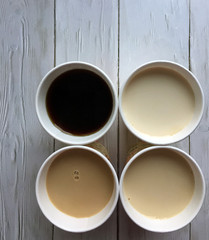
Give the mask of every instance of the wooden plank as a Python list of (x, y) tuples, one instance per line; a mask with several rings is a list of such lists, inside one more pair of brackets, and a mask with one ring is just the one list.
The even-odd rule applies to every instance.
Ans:
[(209, 193), (207, 190), (209, 186), (209, 123), (208, 115), (209, 113), (208, 105), (209, 91), (209, 83), (208, 79), (209, 73), (209, 50), (208, 46), (209, 32), (209, 2), (206, 0), (197, 1), (191, 0), (190, 10), (191, 12), (190, 20), (191, 24), (190, 41), (191, 51), (190, 49), (191, 63), (191, 70), (197, 77), (200, 82), (204, 92), (205, 98), (205, 109), (202, 120), (199, 126), (196, 130), (191, 136), (191, 142), (190, 146), (191, 150), (191, 154), (200, 166), (203, 172), (206, 182), (206, 194), (204, 202), (200, 212), (197, 216), (193, 221), (191, 225), (191, 240), (209, 240), (209, 203)]
[[(71, 1), (65, 0), (63, 1), (56, 1), (56, 64), (58, 64), (69, 61), (84, 61), (95, 65), (104, 71), (110, 78), (117, 89), (118, 48), (118, 21), (118, 8), (117, 1), (107, 0), (109, 1)], [(107, 239), (109, 240), (117, 238), (117, 221), (116, 210), (109, 220), (103, 225), (95, 230), (81, 234), (74, 234), (63, 231), (55, 227), (54, 232), (54, 240), (63, 239)], [(117, 131), (118, 129), (116, 120), (112, 127), (104, 137), (99, 140), (108, 150), (112, 162), (115, 168), (117, 168)], [(56, 149), (65, 145), (56, 141)]]
[(52, 233), (52, 225), (48, 222), (39, 209), (35, 195), (35, 180), (39, 167), (52, 150), (52, 139), (45, 132), (38, 122), (35, 111), (35, 94), (37, 86), (42, 78), (53, 65), (54, 60), (53, 51), (54, 47), (53, 42), (53, 3), (50, 1), (6, 1), (1, 1), (0, 14), (0, 64), (1, 68), (0, 73), (0, 129), (1, 133), (0, 140), (0, 215), (0, 239), (4, 240), (15, 239), (51, 239)]
[[(132, 4), (127, 0), (120, 0), (120, 44), (119, 46), (120, 50), (119, 54), (120, 58), (119, 70), (120, 88), (132, 72), (143, 63), (153, 60), (170, 60), (181, 64), (188, 68), (189, 64), (189, 50), (188, 46), (189, 32), (189, 10), (188, 1), (173, 1), (169, 0), (161, 1), (136, 1)], [(121, 205), (120, 204), (119, 219), (119, 239), (141, 239), (139, 240), (148, 239), (180, 239), (184, 240), (189, 239), (189, 225), (182, 229), (173, 233), (161, 234), (152, 233), (144, 230), (136, 226), (128, 217), (125, 213)], [(137, 143), (137, 140), (126, 128), (120, 118), (120, 130), (119, 135), (120, 149), (119, 153), (120, 164), (119, 168), (121, 172), (125, 164), (128, 149)], [(187, 139), (174, 145), (188, 152), (189, 150), (189, 140)]]

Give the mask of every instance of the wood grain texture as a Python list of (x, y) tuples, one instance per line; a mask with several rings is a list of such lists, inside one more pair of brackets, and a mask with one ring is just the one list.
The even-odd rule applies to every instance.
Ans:
[[(109, 0), (107, 1), (94, 1), (90, 0), (86, 1), (66, 1), (56, 1), (56, 65), (69, 61), (83, 61), (93, 64), (101, 69), (110, 77), (116, 88), (117, 88), (118, 51), (118, 2)], [(101, 239), (115, 240), (117, 237), (117, 217), (116, 210), (109, 220), (105, 224), (98, 228), (87, 233), (77, 234), (68, 233), (56, 228), (54, 231), (54, 240), (63, 239)], [(99, 142), (103, 143), (109, 152), (111, 161), (117, 171), (117, 142), (117, 132), (118, 128), (117, 119), (116, 120), (111, 128)], [(56, 149), (62, 147), (63, 143), (56, 142)]]
[(198, 163), (202, 170), (205, 178), (206, 184), (206, 194), (203, 206), (196, 218), (193, 221), (191, 225), (191, 240), (209, 240), (209, 194), (208, 190), (209, 184), (209, 122), (208, 114), (209, 115), (208, 103), (209, 105), (209, 63), (209, 47), (208, 43), (209, 35), (209, 2), (201, 0), (197, 2), (198, 1), (191, 0), (190, 8), (191, 14), (191, 21), (190, 42), (191, 70), (197, 77), (200, 82), (204, 92), (205, 98), (205, 110), (201, 121), (199, 126), (196, 130), (191, 136), (191, 141), (190, 145), (191, 150), (191, 154)]
[[(24, 0), (0, 0), (0, 7), (0, 153), (0, 240), (7, 240), (82, 240), (128, 240), (177, 240), (209, 240), (209, 195), (208, 191), (209, 183), (209, 112), (208, 108), (209, 90), (209, 50), (208, 46), (209, 32), (209, 0), (165, 0), (161, 1), (95, 0), (66, 0), (56, 1), (44, 0), (40, 1)], [(44, 130), (39, 123), (35, 111), (35, 95), (38, 84), (46, 73), (54, 66), (64, 62), (77, 60), (84, 61), (94, 64), (103, 70), (113, 82), (116, 88), (120, 88), (131, 73), (140, 65), (146, 62), (157, 59), (171, 60), (181, 64), (190, 69), (198, 78), (203, 88), (205, 96), (205, 111), (200, 125), (190, 137), (174, 145), (190, 153), (198, 163), (203, 171), (206, 182), (206, 196), (202, 209), (190, 225), (176, 232), (165, 234), (153, 233), (142, 229), (134, 224), (125, 213), (119, 201), (119, 207), (105, 224), (93, 231), (81, 234), (68, 233), (55, 227), (44, 217), (39, 208), (35, 196), (35, 182), (37, 173), (44, 160), (55, 150), (65, 145), (51, 138)], [(114, 166), (120, 174), (125, 164), (128, 150), (139, 141), (124, 126), (122, 119), (119, 115), (112, 127), (104, 137), (99, 140), (108, 150)]]
[[(120, 0), (120, 37), (119, 54), (120, 58), (119, 71), (120, 87), (122, 86), (130, 74), (139, 66), (149, 61), (156, 60), (170, 60), (181, 64), (188, 68), (189, 66), (189, 48), (188, 44), (189, 38), (189, 5), (188, 1), (161, 1), (145, 1), (136, 1), (132, 4), (127, 0)], [(184, 240), (189, 239), (189, 225), (178, 231), (173, 233), (161, 234), (152, 233), (137, 227), (128, 217), (120, 204), (119, 219), (119, 239), (172, 239), (180, 239)], [(125, 127), (121, 119), (120, 120), (120, 126), (119, 139), (120, 153), (119, 157), (120, 161), (120, 172), (121, 172), (125, 164), (128, 149), (137, 143), (138, 141)], [(189, 139), (187, 139), (174, 145), (179, 147), (188, 152), (189, 150)]]
[(50, 1), (29, 2), (27, 1), (1, 1), (0, 6), (0, 64), (1, 68), (0, 73), (0, 133), (0, 201), (0, 239), (4, 240), (23, 239), (51, 239), (52, 231), (52, 226), (43, 216), (36, 201), (35, 192), (35, 181), (37, 172), (43, 161), (52, 149), (52, 140), (43, 130), (38, 122), (35, 111), (35, 94), (37, 86), (43, 76), (53, 65), (53, 7)]

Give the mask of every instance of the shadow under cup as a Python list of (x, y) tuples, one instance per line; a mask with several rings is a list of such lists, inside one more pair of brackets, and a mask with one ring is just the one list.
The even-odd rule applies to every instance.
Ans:
[[(36, 111), (40, 122), (44, 129), (52, 136), (58, 140), (67, 144), (72, 144), (81, 145), (90, 143), (95, 141), (104, 135), (109, 130), (115, 119), (117, 112), (117, 94), (114, 85), (105, 73), (95, 66), (82, 62), (69, 62), (60, 65), (51, 70), (43, 79), (39, 85), (36, 96)], [(72, 131), (74, 126), (76, 128), (74, 132)], [(101, 121), (101, 125), (97, 124)], [(82, 132), (84, 128), (86, 132)], [(94, 122), (97, 125), (93, 126)]]

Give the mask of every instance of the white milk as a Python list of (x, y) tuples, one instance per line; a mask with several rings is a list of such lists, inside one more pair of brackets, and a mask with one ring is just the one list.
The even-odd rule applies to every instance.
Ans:
[(127, 120), (132, 126), (136, 130), (145, 134), (153, 136), (171, 136), (182, 130), (185, 126), (189, 124), (193, 117), (195, 105), (195, 99), (194, 94), (191, 88), (184, 78), (179, 74), (173, 71), (157, 67), (150, 70), (146, 70), (136, 75), (125, 87), (122, 97), (122, 107), (124, 115)]

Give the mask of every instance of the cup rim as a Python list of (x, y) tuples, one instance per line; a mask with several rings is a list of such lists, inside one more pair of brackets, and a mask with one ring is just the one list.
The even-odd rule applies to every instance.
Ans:
[[(175, 231), (180, 229), (184, 227), (192, 221), (196, 216), (200, 210), (202, 206), (205, 197), (206, 187), (204, 176), (202, 171), (200, 167), (191, 155), (190, 155), (184, 151), (176, 147), (170, 146), (151, 146), (137, 152), (126, 164), (121, 174), (119, 184), (119, 190), (120, 200), (124, 209), (126, 213), (133, 222), (140, 227), (141, 227), (146, 230), (154, 232), (162, 233)], [(163, 230), (162, 229), (158, 230), (150, 228), (145, 226), (141, 223), (137, 222), (135, 218), (129, 212), (125, 202), (125, 197), (123, 191), (123, 183), (124, 177), (129, 167), (132, 163), (134, 161), (140, 156), (147, 152), (157, 149), (166, 149), (171, 150), (177, 153), (182, 155), (194, 166), (198, 173), (200, 177), (202, 186), (201, 198), (196, 207), (194, 211), (184, 224), (181, 225), (181, 227), (174, 228)], [(149, 218), (147, 217), (144, 215), (145, 218)]]
[[(70, 232), (78, 233), (87, 232), (91, 230), (95, 229), (100, 226), (109, 219), (116, 207), (118, 201), (119, 195), (119, 183), (116, 171), (110, 161), (109, 159), (100, 152), (99, 151), (87, 146), (75, 145), (77, 146), (67, 146), (57, 150), (47, 157), (48, 158), (44, 161), (39, 169), (36, 179), (35, 185), (35, 189), (36, 199), (38, 204), (41, 211), (48, 220), (54, 225), (63, 230)], [(101, 221), (99, 221), (93, 226), (92, 227), (80, 230), (77, 230), (64, 227), (63, 226), (58, 224), (51, 219), (47, 214), (47, 213), (42, 205), (40, 198), (39, 187), (39, 183), (41, 175), (46, 166), (49, 161), (53, 162), (59, 154), (65, 151), (71, 149), (83, 149), (94, 153), (104, 160), (105, 162), (108, 166), (112, 173), (114, 181), (114, 189), (112, 195), (114, 194), (115, 196), (111, 207), (109, 211)]]
[[(155, 61), (150, 61), (143, 64), (136, 68), (135, 69), (124, 82), (121, 87), (119, 97), (119, 111), (122, 119), (125, 125), (131, 133), (137, 137), (137, 138), (154, 145), (165, 145), (175, 143), (185, 139), (187, 137), (197, 128), (202, 118), (205, 104), (204, 95), (203, 90), (198, 80), (194, 74), (192, 72), (182, 65), (178, 63), (172, 61), (166, 60), (153, 60)], [(198, 118), (195, 123), (187, 132), (184, 136), (179, 136), (174, 139), (175, 134), (171, 136), (168, 136), (166, 140), (164, 137), (157, 137), (141, 133), (141, 132), (134, 129), (125, 117), (122, 107), (122, 99), (123, 93), (125, 88), (135, 75), (137, 75), (142, 69), (142, 71), (147, 70), (149, 66), (154, 67), (159, 64), (164, 64), (167, 66), (159, 66), (166, 69), (168, 65), (172, 66), (175, 66), (181, 69), (186, 73), (190, 75), (193, 80), (196, 84), (200, 95), (201, 103), (201, 107), (200, 112), (198, 116)], [(174, 69), (173, 71), (180, 74), (178, 71)], [(190, 85), (189, 81), (188, 84)]]
[[(36, 113), (38, 117), (38, 119), (45, 131), (54, 138), (66, 144), (77, 145), (83, 145), (91, 143), (97, 140), (106, 134), (113, 124), (114, 120), (115, 121), (118, 110), (118, 100), (117, 93), (115, 87), (113, 83), (105, 72), (98, 67), (90, 63), (89, 63), (82, 61), (68, 61), (70, 62), (65, 62), (56, 66), (49, 71), (47, 73), (42, 79), (39, 84), (36, 92), (35, 101), (35, 105)], [(54, 125), (53, 129), (57, 129), (55, 130), (60, 132), (57, 134), (47, 126), (41, 115), (39, 107), (39, 101), (40, 93), (42, 89), (44, 83), (46, 82), (50, 75), (57, 71), (60, 68), (67, 66), (71, 66), (72, 65), (77, 65), (82, 70), (82, 66), (89, 67), (91, 72), (95, 70), (97, 75), (99, 72), (101, 75), (100, 77), (105, 81), (109, 88), (113, 99), (113, 103), (112, 112), (108, 120), (103, 127), (94, 133), (88, 135), (82, 136), (73, 135), (66, 133), (58, 128), (52, 123)], [(63, 135), (67, 137), (67, 139), (63, 139)]]

